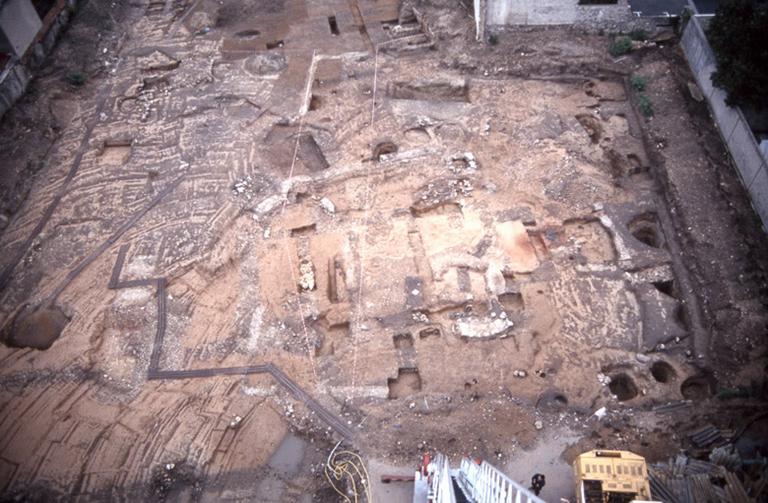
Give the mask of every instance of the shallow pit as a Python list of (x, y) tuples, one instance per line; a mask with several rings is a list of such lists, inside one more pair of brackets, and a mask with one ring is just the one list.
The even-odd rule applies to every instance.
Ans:
[(425, 129), (421, 127), (412, 128), (405, 131), (404, 135), (407, 140), (415, 144), (424, 144), (428, 143), (431, 139), (429, 133)]
[(680, 391), (684, 398), (691, 400), (704, 400), (710, 397), (713, 393), (715, 386), (714, 379), (706, 376), (694, 376), (688, 378), (681, 384)]
[(393, 336), (393, 343), (395, 348), (399, 349), (403, 349), (412, 348), (414, 344), (413, 336), (409, 333), (400, 333), (402, 334), (397, 334)]
[(505, 311), (509, 312), (520, 311), (524, 309), (524, 303), (523, 298), (521, 294), (516, 292), (512, 292), (510, 293), (504, 293), (498, 296), (499, 301), (503, 307)]
[(42, 350), (47, 350), (59, 337), (70, 320), (58, 306), (49, 306), (21, 313), (14, 321), (11, 332), (6, 340), (6, 344), (11, 347), (30, 348)]
[(674, 381), (677, 377), (677, 373), (675, 369), (668, 363), (664, 361), (659, 360), (652, 364), (650, 370), (653, 377), (657, 382), (662, 383), (668, 383)]
[(340, 33), (337, 21), (336, 16), (329, 16), (328, 18), (328, 22), (330, 31), (333, 36), (337, 36), (341, 34)]
[(644, 214), (636, 217), (629, 223), (628, 228), (633, 237), (642, 243), (654, 248), (661, 248), (663, 244), (663, 239), (654, 215), (648, 214)]
[(562, 393), (555, 390), (550, 390), (542, 393), (539, 397), (536, 404), (536, 408), (545, 412), (560, 412), (566, 410), (568, 405), (568, 398)]
[(639, 392), (638, 388), (634, 381), (634, 379), (625, 373), (618, 373), (610, 376), (611, 381), (609, 385), (609, 388), (612, 394), (616, 396), (619, 401), (626, 401), (635, 398)]
[(686, 330), (690, 330), (690, 321), (686, 307), (682, 303), (675, 308), (674, 313), (674, 318), (677, 324), (682, 328)]
[(600, 119), (590, 114), (581, 114), (576, 116), (577, 121), (579, 122), (586, 132), (593, 144), (598, 144), (603, 134), (603, 130)]
[(421, 330), (420, 330), (419, 334), (419, 338), (424, 339), (424, 338), (433, 337), (439, 337), (441, 333), (440, 329), (437, 327), (428, 327)]
[(250, 39), (258, 37), (262, 33), (258, 30), (254, 29), (248, 29), (250, 30), (245, 30), (235, 33), (235, 37), (239, 38)]
[(376, 161), (380, 161), (382, 156), (398, 152), (398, 146), (394, 143), (390, 141), (383, 141), (376, 144), (373, 150), (372, 154), (372, 158)]
[(310, 99), (309, 108), (308, 106), (309, 111), (312, 111), (320, 109), (322, 105), (322, 99), (319, 95), (312, 94)]
[(131, 139), (119, 140), (106, 140), (103, 144), (99, 154), (99, 158), (101, 163), (109, 165), (120, 165), (125, 163), (130, 156), (132, 149), (133, 141)]
[(423, 80), (419, 79), (407, 82), (400, 81), (390, 83), (387, 87), (387, 94), (390, 98), (409, 100), (442, 101), (450, 101), (469, 102), (469, 86), (466, 80), (461, 78), (450, 80)]
[(397, 378), (390, 378), (387, 380), (388, 390), (388, 399), (396, 399), (409, 396), (420, 391), (422, 386), (420, 375), (417, 368), (399, 368)]
[(301, 226), (290, 229), (290, 233), (291, 237), (305, 236), (315, 234), (316, 230), (316, 224), (314, 223)]
[(679, 298), (679, 293), (677, 290), (675, 282), (672, 278), (669, 280), (665, 280), (653, 282), (652, 285), (660, 292), (670, 297), (675, 298)]

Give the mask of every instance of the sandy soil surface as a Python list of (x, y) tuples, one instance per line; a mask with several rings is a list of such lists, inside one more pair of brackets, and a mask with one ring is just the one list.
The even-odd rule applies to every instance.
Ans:
[[(96, 499), (338, 501), (321, 468), (337, 441), (362, 456), (375, 474), (417, 466), (424, 451), (488, 459), (525, 484), (535, 470), (548, 474), (547, 499), (569, 495), (571, 460), (591, 448), (630, 449), (654, 462), (687, 447), (686, 432), (706, 422), (736, 430), (765, 406), (768, 245), (703, 105), (689, 95), (689, 76), (674, 39), (642, 47), (616, 62), (608, 54), (609, 37), (558, 29), (508, 29), (491, 45), (473, 41), (473, 24), (460, 4), (421, 3), (414, 12), (391, 1), (177, 2), (90, 3), (80, 12), (28, 96), (3, 118), (3, 222), (0, 288), (4, 346), (0, 346), (0, 489), (5, 497)], [(631, 74), (643, 75), (656, 113), (648, 119), (637, 111), (638, 93), (628, 84)], [(717, 391), (742, 386), (746, 396), (722, 401)], [(72, 84), (75, 73), (87, 75), (82, 86)]]

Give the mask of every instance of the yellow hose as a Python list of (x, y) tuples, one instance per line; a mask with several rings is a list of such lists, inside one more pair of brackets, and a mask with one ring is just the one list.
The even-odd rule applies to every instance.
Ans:
[[(370, 478), (362, 458), (356, 453), (347, 450), (336, 452), (340, 444), (340, 441), (330, 453), (324, 469), (324, 474), (334, 491), (340, 495), (343, 499), (344, 503), (372, 503), (373, 501), (371, 494)], [(340, 481), (345, 477), (348, 479), (349, 491), (353, 496), (352, 500), (343, 492), (339, 488), (334, 481)], [(363, 490), (361, 495), (358, 486), (358, 480)], [(360, 500), (363, 495), (365, 500)]]

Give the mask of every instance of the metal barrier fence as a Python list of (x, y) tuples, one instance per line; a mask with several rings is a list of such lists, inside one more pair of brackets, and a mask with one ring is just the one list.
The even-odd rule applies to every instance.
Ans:
[(726, 93), (712, 84), (711, 77), (717, 68), (714, 54), (708, 42), (699, 16), (693, 16), (686, 25), (681, 42), (686, 58), (699, 86), (707, 100), (721, 134), (727, 146), (744, 186), (749, 194), (752, 205), (762, 221), (764, 230), (768, 230), (768, 161), (762, 156), (755, 138), (742, 112), (738, 107), (732, 108), (725, 103)]
[(478, 463), (467, 458), (462, 458), (457, 480), (458, 484), (469, 500), (478, 503), (544, 503), (544, 501), (527, 489), (514, 481), (490, 464), (484, 461)]
[(452, 481), (451, 471), (448, 460), (443, 454), (437, 453), (435, 458), (432, 462), (434, 466), (431, 474), (430, 493), (431, 501), (435, 503), (456, 503), (457, 500), (454, 491)]

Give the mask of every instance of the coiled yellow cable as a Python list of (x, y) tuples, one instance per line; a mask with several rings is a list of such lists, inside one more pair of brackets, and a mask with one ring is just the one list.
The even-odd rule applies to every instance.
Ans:
[[(331, 486), (343, 499), (344, 503), (373, 503), (371, 493), (370, 478), (362, 458), (356, 453), (346, 450), (336, 452), (341, 442), (339, 441), (329, 455), (324, 470), (324, 474)], [(348, 496), (336, 484), (346, 477), (347, 478), (350, 491), (353, 496), (353, 500)], [(358, 482), (362, 490), (362, 494), (358, 489)], [(362, 495), (364, 499), (360, 499)]]

